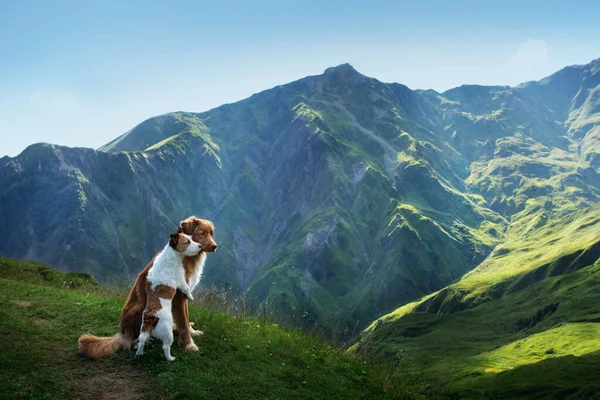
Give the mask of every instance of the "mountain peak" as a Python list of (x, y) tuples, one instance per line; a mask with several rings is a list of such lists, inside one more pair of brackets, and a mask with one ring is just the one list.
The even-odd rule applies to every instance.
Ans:
[(344, 63), (337, 66), (330, 67), (325, 70), (324, 75), (333, 74), (355, 75), (361, 75), (352, 65), (348, 63)]
[(327, 68), (319, 78), (324, 87), (330, 90), (336, 91), (342, 88), (346, 88), (360, 82), (364, 81), (366, 77), (354, 69), (354, 67), (348, 63), (346, 63), (333, 67)]

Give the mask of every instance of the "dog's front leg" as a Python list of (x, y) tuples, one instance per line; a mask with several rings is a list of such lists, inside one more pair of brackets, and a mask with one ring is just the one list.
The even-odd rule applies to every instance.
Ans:
[[(194, 336), (199, 336), (204, 334), (204, 332), (200, 330), (196, 330), (192, 327), (195, 325), (194, 322), (188, 322), (189, 326), (189, 330), (191, 335)], [(186, 301), (185, 306), (185, 310), (186, 320), (190, 321), (189, 320), (189, 315), (188, 304)]]
[(192, 339), (189, 321), (188, 310), (188, 304), (187, 297), (179, 291), (177, 291), (173, 301), (173, 306), (172, 311), (174, 320), (179, 330), (179, 334), (178, 343), (183, 342), (186, 351), (198, 351), (198, 348)]

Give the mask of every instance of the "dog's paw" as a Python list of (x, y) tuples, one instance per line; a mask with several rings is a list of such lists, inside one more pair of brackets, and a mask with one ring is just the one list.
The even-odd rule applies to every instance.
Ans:
[(199, 336), (204, 335), (204, 332), (200, 330), (197, 330), (193, 329), (190, 325), (189, 331), (190, 329), (190, 334), (193, 336)]
[(195, 352), (199, 351), (199, 349), (197, 345), (193, 342), (192, 342), (185, 347), (185, 351), (191, 352)]
[(194, 301), (194, 298), (192, 294), (186, 294), (186, 298), (187, 297), (189, 301)]
[(204, 332), (200, 331), (198, 331), (192, 327), (197, 324), (193, 323), (195, 322), (191, 322), (187, 325), (190, 327), (190, 334), (193, 336), (197, 336), (204, 335)]
[(174, 361), (176, 358), (172, 356), (171, 356), (167, 358), (166, 357), (167, 361)]

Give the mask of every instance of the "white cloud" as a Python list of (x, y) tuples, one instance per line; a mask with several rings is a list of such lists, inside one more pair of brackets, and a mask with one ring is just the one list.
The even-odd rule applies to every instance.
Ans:
[(548, 65), (550, 61), (549, 52), (550, 54), (550, 47), (546, 42), (541, 40), (528, 39), (519, 45), (515, 53), (510, 56), (510, 64), (513, 68), (520, 69), (528, 69), (544, 67)]

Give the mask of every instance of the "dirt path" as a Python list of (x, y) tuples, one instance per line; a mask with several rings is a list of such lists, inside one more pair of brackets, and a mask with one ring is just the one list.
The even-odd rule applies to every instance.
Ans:
[[(100, 360), (96, 361), (87, 359), (77, 354), (73, 355), (73, 350), (71, 347), (70, 354), (63, 360), (65, 368), (72, 378), (70, 382), (74, 390), (73, 398), (111, 400), (144, 399), (156, 397), (146, 391), (144, 374), (139, 366), (133, 365), (122, 359), (124, 354), (117, 354), (114, 359)], [(125, 355), (133, 357), (133, 353)]]
[(83, 398), (96, 398), (104, 400), (121, 400), (147, 398), (143, 389), (143, 380), (141, 374), (121, 367), (119, 371), (104, 371), (104, 373), (87, 376), (81, 379), (81, 386)]

